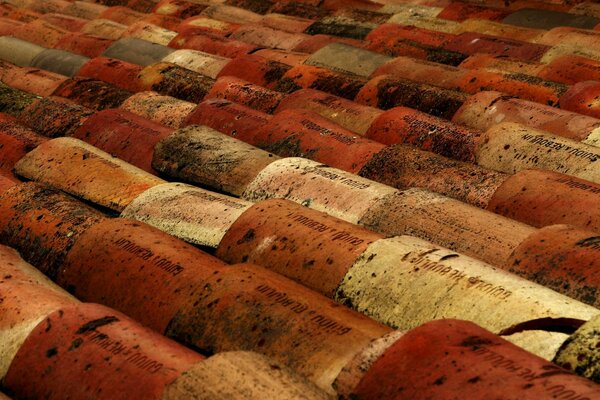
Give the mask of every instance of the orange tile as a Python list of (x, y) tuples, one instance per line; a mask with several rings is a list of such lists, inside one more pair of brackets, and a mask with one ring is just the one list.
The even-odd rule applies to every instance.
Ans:
[(229, 58), (233, 58), (250, 53), (258, 48), (254, 45), (235, 40), (232, 40), (210, 32), (200, 32), (196, 33), (192, 32), (180, 32), (169, 44), (170, 47), (178, 49), (190, 49), (197, 50)]
[(595, 183), (567, 175), (549, 171), (535, 170), (525, 170), (509, 177), (495, 192), (487, 208), (495, 213), (503, 215), (526, 223), (533, 226), (540, 227), (556, 224), (568, 224), (600, 233), (600, 216), (596, 213), (596, 205), (600, 196), (600, 185)]
[(595, 288), (598, 284), (598, 274), (595, 266), (598, 261), (597, 233), (588, 230), (584, 230), (567, 225), (552, 225), (539, 230), (524, 241), (514, 252), (506, 264), (507, 268), (511, 271), (555, 290), (559, 290), (570, 297), (592, 305), (597, 306), (598, 300)]
[(200, 103), (189, 115), (184, 123), (186, 125), (205, 125), (231, 136), (245, 141), (252, 140), (260, 129), (269, 124), (271, 116), (262, 112), (225, 100), (219, 99), (209, 99)]
[(41, 181), (66, 191), (95, 204), (117, 211), (121, 211), (136, 197), (149, 188), (164, 183), (162, 179), (156, 177), (86, 143), (74, 138), (57, 138), (42, 143), (19, 161), (15, 167), (17, 174), (32, 180)]
[(475, 151), (481, 139), (482, 131), (464, 127), (413, 109), (402, 107), (395, 107), (385, 112), (376, 119), (365, 134), (366, 137), (384, 144), (390, 144), (403, 143), (461, 161), (475, 162)]
[(275, 115), (270, 122), (256, 133), (252, 144), (283, 157), (287, 156), (306, 157), (349, 172), (357, 172), (376, 154), (386, 146), (363, 138), (314, 113), (304, 110), (286, 110)]
[(41, 69), (26, 67), (12, 69), (2, 75), (2, 81), (6, 84), (14, 88), (22, 90), (40, 96), (49, 96), (64, 82), (69, 79), (66, 76)]
[(290, 70), (290, 66), (279, 62), (269, 60), (265, 58), (251, 54), (239, 56), (233, 59), (219, 73), (218, 77), (233, 76), (264, 87), (272, 90), (279, 82), (286, 72)]
[[(596, 386), (590, 382), (574, 375), (561, 373), (561, 368), (531, 354), (512, 344), (469, 322), (449, 319), (427, 323), (408, 332), (386, 351), (383, 356), (377, 359), (353, 392), (355, 396), (366, 399), (397, 398), (403, 396), (417, 400), (426, 398), (447, 399), (462, 395), (462, 391), (467, 387), (471, 395), (485, 397), (501, 397), (509, 393), (522, 397), (543, 398), (557, 390), (568, 390), (576, 395), (587, 396), (597, 391)], [(511, 366), (518, 366), (532, 374), (527, 376), (513, 370)], [(506, 367), (495, 367), (500, 358)], [(528, 386), (534, 378), (539, 385)], [(557, 371), (549, 376), (546, 371)]]
[(218, 79), (209, 92), (206, 97), (207, 99), (218, 98), (230, 101), (239, 104), (244, 105), (256, 110), (267, 113), (272, 113), (286, 95), (279, 92), (270, 90), (261, 86), (250, 83), (244, 80), (229, 76), (225, 76)]
[(143, 67), (139, 65), (116, 59), (104, 57), (95, 57), (82, 66), (77, 73), (77, 76), (97, 79), (114, 85), (123, 89), (134, 93), (142, 90), (141, 85), (138, 80), (138, 74), (142, 71)]
[(17, 185), (0, 195), (0, 231), (3, 238), (3, 243), (18, 249), (26, 261), (32, 264), (51, 279), (56, 278), (66, 255), (81, 234), (91, 226), (99, 222), (103, 218), (101, 214), (90, 207), (57, 190), (51, 189), (47, 186), (34, 183), (23, 183)]
[[(75, 304), (65, 306), (51, 313), (31, 333), (18, 351), (6, 377), (6, 385), (19, 396), (32, 398), (49, 395), (53, 399), (101, 395), (115, 398), (122, 395), (143, 398), (159, 398), (169, 384), (193, 365), (202, 361), (203, 357), (149, 330), (123, 314), (104, 306), (96, 304)], [(140, 383), (132, 386), (131, 381)]]
[(152, 166), (152, 156), (155, 144), (172, 133), (172, 129), (166, 127), (127, 111), (118, 109), (109, 109), (98, 112), (86, 119), (74, 133), (73, 137), (80, 139), (149, 173), (156, 174)]
[(367, 132), (372, 123), (384, 112), (375, 108), (366, 106), (323, 92), (311, 89), (301, 89), (285, 97), (278, 106), (275, 112), (292, 109), (304, 109), (312, 111), (324, 117), (333, 121), (348, 130), (363, 135)]

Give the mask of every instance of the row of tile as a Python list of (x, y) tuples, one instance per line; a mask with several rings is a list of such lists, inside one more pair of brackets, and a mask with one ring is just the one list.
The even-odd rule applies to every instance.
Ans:
[[(439, 152), (444, 155), (468, 161), (476, 160), (483, 166), (510, 173), (529, 167), (545, 168), (567, 173), (591, 180), (597, 179), (593, 162), (597, 157), (597, 150), (585, 144), (578, 144), (570, 140), (544, 135), (544, 133), (515, 126), (496, 125), (489, 127), (485, 135), (477, 131), (469, 131), (411, 111), (395, 109), (396, 117), (386, 115), (374, 120), (366, 135), (388, 144), (406, 142)], [(134, 84), (131, 79), (139, 69), (127, 64), (113, 62), (104, 57), (87, 62), (80, 70), (82, 74), (109, 80), (114, 83), (128, 82), (128, 88), (153, 89), (190, 100), (198, 101), (205, 97), (214, 82), (211, 78), (168, 63), (160, 62), (141, 70)], [(598, 121), (567, 112), (559, 112), (552, 109), (525, 102), (516, 102), (520, 109), (529, 108), (530, 112), (514, 120), (549, 129), (595, 145)], [(232, 61), (222, 68), (220, 75), (242, 75), (256, 82), (268, 85), (264, 80), (264, 76), (271, 76), (274, 69), (272, 64), (258, 56), (250, 55)], [(482, 95), (471, 98), (455, 115), (455, 121), (481, 126), (480, 116), (491, 105), (502, 99), (500, 95)], [(42, 89), (41, 94), (55, 93), (73, 97), (89, 92), (92, 82), (72, 80), (65, 82), (50, 75), (47, 93)], [(96, 104), (90, 103), (85, 104), (97, 107), (118, 106), (130, 94), (115, 89), (109, 90), (103, 85), (104, 97), (93, 97)], [(203, 55), (192, 53), (187, 55), (187, 60), (199, 60), (202, 69), (210, 70), (219, 65), (219, 60), (215, 63), (207, 63)], [(366, 85), (359, 93), (370, 93), (370, 84), (389, 88), (389, 81), (376, 78)], [(122, 53), (131, 61), (132, 47), (140, 48), (139, 40), (128, 40)], [(253, 65), (267, 66), (259, 76), (250, 76), (245, 72)], [(22, 71), (16, 74), (5, 73), (4, 81), (15, 82), (25, 75)], [(431, 109), (427, 101), (415, 104), (419, 99), (409, 98), (407, 102), (419, 108)], [(520, 150), (537, 151), (536, 157), (523, 159)], [(412, 131), (406, 134), (389, 134), (390, 128), (400, 129)], [(576, 118), (580, 129), (565, 130)], [(56, 71), (61, 65), (50, 63)], [(509, 108), (514, 101), (504, 100)], [(531, 114), (544, 117), (531, 119)], [(562, 123), (556, 123), (557, 117), (561, 117)], [(488, 124), (498, 119), (488, 118)], [(372, 118), (378, 117), (377, 113), (371, 113)], [(421, 133), (416, 133), (414, 128), (420, 128)], [(548, 147), (557, 151), (548, 153)], [(182, 62), (188, 67), (192, 62)], [(506, 131), (511, 133), (511, 137), (506, 137)], [(495, 116), (503, 113), (495, 110)], [(11, 61), (20, 61), (12, 57)], [(306, 79), (301, 74), (299, 79)], [(431, 132), (431, 127), (438, 128)], [(65, 63), (70, 67), (72, 63)]]
[(165, 399), (194, 398), (219, 398), (227, 396), (257, 398), (268, 395), (284, 398), (326, 398), (327, 396), (288, 370), (254, 353), (240, 352), (223, 353), (207, 358), (153, 332), (121, 313), (101, 305), (80, 302), (51, 282), (37, 270), (20, 258), (17, 252), (3, 245), (0, 249), (0, 264), (2, 297), (0, 327), (0, 376), (3, 386), (17, 398), (128, 398), (132, 397)]
[[(176, 47), (196, 47), (200, 50), (216, 50), (213, 42), (228, 39), (211, 36), (198, 35), (199, 31), (203, 31), (210, 28), (204, 25), (208, 24), (205, 16), (194, 19), (179, 29), (184, 30), (192, 25), (196, 31), (188, 31), (189, 35), (177, 36), (176, 40), (171, 40), (176, 33), (169, 34), (165, 31), (140, 22), (130, 33), (125, 25), (118, 25), (122, 28), (115, 27), (115, 23), (101, 19), (89, 22), (96, 24), (83, 31), (103, 36), (103, 44), (96, 43), (89, 35), (74, 33), (51, 25), (50, 22), (61, 23), (54, 14), (50, 16), (41, 16), (51, 21), (43, 20), (33, 21), (34, 26), (22, 28), (23, 33), (15, 32), (15, 34), (48, 46), (57, 45), (62, 48), (83, 52), (90, 56), (96, 55), (110, 44), (109, 39), (116, 39), (123, 35), (136, 35), (141, 38)], [(465, 56), (480, 51), (497, 52), (496, 55), (506, 56), (530, 53), (538, 57), (544, 46), (532, 45), (529, 51), (526, 43), (491, 36), (468, 33), (452, 39), (455, 35), (440, 36), (435, 32), (435, 40), (431, 43), (431, 35), (408, 27), (392, 24), (387, 24), (377, 29), (368, 37), (367, 48), (398, 55), (434, 57), (430, 50), (440, 50), (460, 55), (456, 58), (460, 62)], [(331, 37), (323, 38), (322, 43), (317, 47), (300, 44), (299, 48), (281, 43), (298, 43), (299, 40), (285, 38), (286, 32), (272, 29), (272, 25), (281, 27), (282, 21), (277, 21), (277, 16), (268, 18), (264, 17), (260, 19), (266, 26), (258, 26), (251, 24), (241, 28), (247, 30), (240, 33), (240, 39), (256, 43), (260, 46), (278, 46), (288, 49), (300, 49), (306, 51), (314, 51), (331, 41)], [(579, 54), (581, 45), (594, 47), (597, 40), (597, 36), (586, 37), (586, 31), (556, 32), (565, 44), (559, 49), (551, 49), (552, 58), (562, 55), (567, 49), (569, 43), (576, 43), (578, 46), (571, 48), (572, 52)], [(587, 60), (580, 58), (564, 57), (559, 60), (563, 63), (581, 65), (589, 71), (598, 63), (593, 60)], [(543, 76), (561, 79), (559, 62), (556, 69), (553, 65), (546, 67)], [(242, 50), (246, 52), (258, 49), (255, 44), (249, 48), (242, 42), (235, 41), (232, 45), (236, 48), (236, 52)], [(162, 7), (157, 7), (156, 12), (177, 12), (179, 4), (167, 4)], [(420, 47), (425, 45), (427, 49), (419, 48), (407, 52), (406, 46), (411, 47), (415, 39)], [(218, 32), (230, 34), (240, 26), (236, 24), (237, 28), (232, 28)], [(558, 37), (552, 36), (545, 40), (550, 43), (556, 43)], [(440, 49), (432, 48), (430, 45), (450, 47)], [(252, 18), (237, 22), (256, 22)], [(64, 41), (60, 39), (65, 34), (70, 36)], [(71, 35), (78, 35), (78, 40), (73, 39)], [(412, 18), (414, 11), (406, 15)], [(437, 61), (443, 61), (443, 58), (435, 57)], [(459, 50), (463, 53), (452, 51), (447, 49)], [(546, 61), (550, 61), (550, 56), (546, 55)], [(198, 4), (190, 3), (197, 8)], [(240, 49), (237, 43), (243, 44)], [(472, 66), (468, 61), (465, 65)], [(13, 31), (8, 27), (7, 32)], [(399, 44), (403, 51), (398, 49)], [(229, 57), (234, 55), (228, 52)], [(112, 29), (109, 33), (106, 29)], [(503, 65), (507, 65), (505, 60)]]
[[(148, 326), (204, 351), (222, 351), (243, 348), (259, 350), (293, 367), (327, 390), (341, 368), (371, 341), (392, 331), (333, 305), (314, 293), (263, 269), (242, 265), (226, 268), (215, 259), (142, 223), (120, 219), (106, 219), (86, 206), (46, 187), (28, 183), (17, 185), (7, 190), (0, 198), (3, 240), (21, 250), (37, 267), (85, 301), (100, 301), (123, 311)], [(376, 264), (387, 269), (396, 263), (387, 264), (385, 259), (400, 250), (394, 243), (403, 243), (405, 254), (416, 254), (410, 262), (431, 272), (426, 282), (436, 275), (444, 276), (452, 271), (453, 279), (492, 297), (505, 300), (516, 294), (490, 287), (488, 282), (455, 273), (466, 267), (469, 273), (487, 272), (486, 279), (493, 279), (494, 270), (468, 258), (457, 262), (443, 260), (457, 258), (456, 254), (438, 249), (440, 254), (423, 258), (432, 245), (406, 237), (393, 241), (380, 239), (366, 232), (359, 236), (357, 230), (332, 218), (280, 200), (271, 200), (249, 208), (242, 214), (243, 220), (224, 236), (229, 245), (216, 252), (227, 259), (226, 253), (249, 261), (250, 253), (243, 257), (238, 251), (255, 245), (254, 236), (277, 231), (265, 225), (271, 221), (269, 212), (283, 224), (295, 221), (295, 232), (282, 233), (281, 241), (272, 241), (272, 251), (289, 240), (297, 246), (306, 243), (306, 234), (330, 231), (313, 241), (313, 248), (307, 252), (315, 263), (320, 239), (328, 239), (350, 247), (360, 247), (362, 239), (371, 240), (371, 260), (359, 259), (357, 265), (359, 273), (378, 254)], [(55, 154), (120, 171), (121, 179), (101, 173), (87, 177), (92, 180), (111, 179), (122, 186), (127, 175), (138, 179), (130, 184), (130, 191), (138, 191), (154, 178), (85, 144), (62, 138), (46, 142), (22, 161), (23, 169), (52, 157), (52, 148), (59, 150)], [(210, 209), (220, 218), (226, 217), (222, 209), (239, 209), (240, 202), (190, 187), (168, 184), (143, 192), (142, 197), (160, 199), (161, 193), (185, 208)], [(370, 398), (405, 386), (409, 378), (387, 356), (384, 370), (379, 370), (365, 397)], [(595, 314), (597, 310), (570, 302), (567, 306), (557, 297), (554, 307), (564, 307), (566, 312), (582, 309), (576, 322), (569, 318), (572, 330)], [(541, 391), (553, 393), (573, 379), (566, 375), (553, 375)], [(565, 367), (581, 354), (580, 347), (571, 347), (560, 356)], [(541, 334), (546, 330), (542, 323), (534, 328), (514, 327), (513, 333), (524, 333)], [(448, 340), (448, 333), (440, 326), (457, 324), (447, 319), (430, 329)], [(410, 332), (397, 341), (388, 340), (380, 351), (394, 343), (385, 354), (393, 354)], [(526, 283), (522, 288), (526, 298), (539, 288)], [(401, 357), (414, 356), (414, 342), (410, 341)], [(477, 342), (471, 349), (479, 357), (488, 355)], [(375, 383), (387, 376), (391, 384), (381, 388)], [(446, 362), (451, 362), (446, 350), (436, 347)], [(536, 300), (557, 296), (547, 291)], [(162, 207), (177, 214), (175, 208), (163, 202)], [(65, 157), (57, 163), (72, 169)], [(261, 255), (250, 261), (268, 260), (272, 257)], [(468, 325), (472, 330), (463, 333), (473, 337), (475, 325)], [(421, 386), (414, 386), (415, 395), (426, 389)], [(304, 231), (304, 242), (293, 237)], [(595, 389), (588, 384), (585, 388), (591, 396)], [(260, 217), (256, 230), (248, 228)], [(507, 286), (508, 276), (497, 281)], [(280, 266), (285, 252), (280, 252), (278, 259)], [(506, 318), (516, 311), (508, 307)], [(505, 373), (515, 375), (512, 365)], [(472, 379), (473, 368), (464, 375)], [(237, 243), (238, 255), (230, 249)], [(497, 353), (500, 341), (492, 343)], [(552, 382), (556, 376), (567, 382)], [(484, 371), (490, 368), (484, 364), (478, 364)], [(442, 279), (439, 284), (448, 285), (448, 280)], [(210, 327), (199, 321), (211, 321)], [(406, 267), (409, 276), (413, 266)], [(538, 307), (533, 297), (530, 304)], [(177, 191), (184, 195), (177, 200)], [(209, 222), (212, 215), (204, 215)], [(71, 145), (70, 153), (64, 147)]]

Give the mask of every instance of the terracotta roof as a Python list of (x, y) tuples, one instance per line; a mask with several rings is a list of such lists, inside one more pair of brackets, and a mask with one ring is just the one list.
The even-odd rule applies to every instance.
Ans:
[(504, 399), (600, 399), (598, 366), (600, 186), (600, 6), (592, 2), (549, 0), (95, 0), (4, 0), (0, 8), (0, 391), (15, 399), (219, 398)]

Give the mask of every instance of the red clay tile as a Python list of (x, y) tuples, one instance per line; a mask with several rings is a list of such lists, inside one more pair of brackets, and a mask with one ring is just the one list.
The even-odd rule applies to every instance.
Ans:
[(429, 151), (462, 161), (475, 162), (475, 151), (481, 139), (482, 131), (464, 127), (413, 109), (402, 107), (395, 107), (384, 113), (375, 120), (366, 133), (364, 137), (386, 144), (406, 143), (418, 148)]
[(159, 62), (163, 58), (174, 51), (174, 50), (167, 47), (140, 39), (134, 38), (123, 38), (112, 44), (103, 54), (104, 57), (115, 58), (135, 64), (146, 66)]
[(272, 113), (286, 96), (279, 92), (269, 90), (261, 86), (250, 83), (232, 76), (225, 76), (218, 79), (206, 96), (207, 99), (216, 98), (224, 99), (236, 103), (247, 106), (253, 109), (267, 113)]
[(6, 84), (18, 89), (41, 96), (49, 96), (69, 77), (55, 73), (35, 68), (19, 68), (8, 71), (2, 75), (2, 81)]
[(45, 47), (54, 47), (69, 31), (61, 28), (41, 19), (37, 19), (19, 27), (14, 33), (14, 36), (19, 38), (39, 45)]
[(40, 18), (42, 14), (33, 10), (29, 8), (16, 8), (7, 15), (8, 18), (27, 23), (34, 21)]
[(590, 116), (597, 118), (600, 118), (600, 102), (598, 101), (600, 98), (600, 82), (592, 81), (583, 81), (575, 84), (565, 93), (561, 97), (559, 101), (560, 108)]
[[(31, 398), (46, 396), (50, 399), (71, 398), (81, 398), (100, 395), (109, 397), (130, 396), (142, 398), (160, 398), (165, 388), (175, 379), (196, 363), (201, 362), (203, 357), (151, 331), (119, 312), (98, 304), (75, 304), (62, 307), (47, 316), (29, 335), (17, 353), (6, 377), (6, 385), (19, 396)], [(139, 383), (132, 386), (131, 382)]]
[(495, 213), (503, 215), (526, 223), (533, 226), (540, 227), (563, 223), (594, 231), (600, 232), (600, 217), (596, 212), (596, 206), (600, 192), (600, 185), (595, 183), (574, 177), (549, 171), (533, 170), (525, 170), (509, 177), (495, 192), (487, 208)]
[(396, 24), (383, 24), (369, 33), (366, 39), (367, 44), (366, 48), (373, 51), (391, 55), (395, 55), (394, 48), (397, 44), (403, 41), (408, 41), (420, 44), (434, 47), (438, 47), (455, 36), (453, 34), (425, 29), (412, 26), (404, 26)]
[(66, 195), (59, 191), (34, 183), (24, 183), (11, 188), (0, 196), (0, 235), (4, 244), (19, 249), (24, 259), (32, 264), (51, 279), (56, 277), (66, 255), (82, 233), (91, 226), (100, 221), (102, 217), (98, 212)]
[(155, 6), (157, 2), (156, 0), (128, 0), (125, 5), (135, 11), (141, 12), (144, 13), (151, 13)]
[(46, 139), (15, 121), (4, 121), (0, 123), (0, 171), (11, 175), (14, 166), (24, 155), (36, 147)]
[(48, 13), (41, 16), (40, 19), (46, 21), (51, 24), (73, 32), (80, 31), (89, 20), (68, 15), (55, 13)]
[(97, 79), (109, 83), (126, 90), (134, 93), (143, 90), (138, 80), (138, 74), (142, 71), (143, 67), (139, 65), (116, 59), (104, 57), (97, 57), (92, 59), (82, 66), (77, 73), (77, 76)]
[(131, 93), (108, 83), (91, 78), (75, 77), (64, 82), (52, 95), (59, 96), (67, 98), (86, 107), (97, 110), (102, 110), (108, 108), (117, 108), (127, 98), (132, 95)]
[(546, 81), (541, 78), (519, 74), (498, 72), (491, 70), (477, 69), (479, 70), (471, 70), (454, 82), (454, 85), (464, 92), (472, 94), (484, 90), (496, 90), (510, 95), (544, 104), (553, 105), (558, 104), (558, 100), (570, 87), (556, 82)]
[(151, 166), (154, 147), (160, 140), (171, 134), (172, 129), (157, 124), (130, 112), (118, 109), (109, 109), (97, 113), (88, 118), (77, 130), (73, 136), (90, 144), (148, 172), (155, 174)]
[(138, 76), (139, 82), (143, 90), (152, 90), (164, 95), (168, 95), (179, 99), (195, 103), (199, 103), (206, 95), (214, 83), (213, 79), (190, 70), (167, 62), (161, 62), (145, 67)]
[(315, 89), (348, 99), (354, 99), (362, 88), (367, 82), (366, 78), (354, 75), (333, 71), (326, 68), (307, 65), (299, 65), (290, 69), (281, 77), (276, 86), (276, 90), (286, 93), (290, 93), (303, 88)]
[(118, 218), (102, 221), (86, 231), (77, 241), (66, 258), (56, 283), (71, 288), (73, 293), (81, 299), (89, 301), (100, 301), (116, 309), (126, 311), (128, 315), (154, 330), (163, 333), (176, 313), (188, 303), (195, 290), (214, 273), (226, 266), (223, 262), (171, 236), (140, 222)]
[[(573, 393), (581, 397), (594, 396), (598, 388), (585, 379), (567, 373), (559, 367), (529, 353), (470, 322), (449, 319), (430, 322), (406, 333), (375, 361), (353, 392), (356, 397), (367, 399), (392, 399), (409, 398), (417, 400), (429, 398), (444, 399), (460, 397), (467, 386), (471, 396), (484, 398), (505, 396), (509, 393), (522, 398), (544, 398), (557, 393)], [(528, 371), (527, 376), (521, 371)]]
[(178, 26), (182, 23), (181, 19), (174, 17), (166, 15), (152, 14), (143, 14), (140, 20), (149, 23), (174, 31), (177, 31)]
[(72, 33), (66, 34), (53, 48), (64, 50), (91, 58), (98, 57), (113, 43), (113, 40), (98, 37), (73, 31)]
[(63, 136), (72, 136), (75, 132), (94, 111), (61, 97), (51, 96), (36, 100), (29, 105), (19, 117), (19, 122), (24, 125), (29, 127), (38, 133), (51, 138)]
[(268, 165), (279, 158), (258, 149), (252, 148), (241, 142), (232, 140), (226, 135), (205, 126), (192, 126), (177, 131), (171, 135), (164, 138), (155, 146), (153, 165), (161, 172), (171, 177), (180, 179), (224, 192), (240, 196), (252, 180)]
[(308, 53), (314, 53), (326, 46), (335, 43), (340, 43), (345, 44), (357, 47), (361, 47), (365, 44), (362, 41), (354, 39), (321, 34), (318, 34), (307, 37), (292, 49), (294, 51)]
[(287, 15), (275, 13), (270, 13), (265, 15), (262, 19), (260, 23), (265, 26), (275, 29), (280, 29), (288, 32), (295, 33), (300, 33), (304, 32), (306, 28), (311, 25), (314, 21), (310, 19), (298, 17), (298, 16)]
[(353, 172), (359, 171), (369, 160), (375, 154), (382, 150), (386, 146), (362, 138), (334, 123), (314, 113), (303, 110), (286, 110), (275, 115), (268, 124), (255, 133), (255, 137), (251, 143), (281, 156), (304, 156), (343, 170)]
[(252, 140), (260, 129), (269, 124), (271, 116), (261, 112), (226, 100), (218, 99), (209, 99), (200, 103), (192, 113), (190, 113), (185, 122), (185, 125), (205, 125), (231, 136), (245, 141)]
[(4, 3), (0, 5), (0, 15), (4, 17), (10, 14), (10, 12), (14, 11), (17, 7), (11, 4), (5, 3)]
[[(545, 68), (545, 64), (514, 59), (508, 59), (501, 56), (495, 56), (488, 54), (475, 54), (470, 56), (460, 63), (459, 67), (470, 69), (477, 69), (481, 68), (498, 70), (506, 72), (512, 72), (525, 75), (538, 76), (538, 73)], [(551, 79), (547, 77), (539, 75), (541, 78), (552, 81), (564, 83), (569, 83)]]
[(271, 89), (278, 85), (284, 74), (290, 70), (290, 66), (274, 61), (272, 61), (256, 55), (250, 54), (236, 57), (221, 70), (218, 77), (231, 76), (243, 79), (249, 82)]
[(110, 20), (104, 19), (93, 19), (84, 25), (84, 26), (79, 32), (100, 37), (107, 39), (114, 40), (118, 40), (123, 34), (127, 28), (127, 26)]
[(74, 138), (56, 138), (43, 143), (23, 157), (15, 167), (17, 174), (33, 180), (42, 181), (99, 205), (121, 212), (136, 196), (151, 187), (164, 183), (164, 181), (86, 143)]
[(169, 44), (170, 47), (177, 49), (188, 49), (197, 50), (229, 58), (234, 58), (254, 51), (257, 47), (251, 44), (229, 39), (210, 32), (190, 33), (183, 32), (178, 34)]
[(559, 43), (563, 45), (569, 45), (583, 47), (585, 48), (599, 50), (600, 46), (598, 40), (600, 37), (600, 32), (591, 30), (566, 27), (558, 27), (550, 30), (535, 39), (537, 43), (552, 45)]
[(394, 107), (401, 106), (409, 107), (439, 117), (450, 119), (469, 97), (467, 94), (458, 91), (420, 83), (413, 81), (390, 75), (381, 75), (368, 81), (356, 96), (355, 101), (362, 104), (387, 110)]
[(468, 71), (455, 67), (427, 61), (414, 59), (407, 57), (397, 57), (392, 60), (382, 65), (373, 72), (371, 78), (383, 75), (392, 75), (422, 83), (434, 85), (446, 88), (449, 88), (456, 80), (465, 75)]
[(487, 35), (473, 32), (460, 33), (459, 35), (443, 44), (443, 48), (454, 51), (470, 55), (478, 53), (486, 53), (498, 56), (508, 57), (528, 61), (539, 61), (543, 55), (549, 48), (549, 46), (525, 42), (502, 37)]
[(535, 42), (536, 38), (545, 32), (544, 30), (514, 26), (486, 20), (470, 18), (462, 22), (458, 28), (453, 32), (456, 34), (468, 32), (477, 32), (483, 34), (515, 40), (529, 42)]
[[(78, 302), (64, 291), (59, 290), (40, 272), (23, 260), (15, 250), (3, 245), (0, 249), (0, 272), (2, 276), (0, 283), (3, 295), (3, 301), (0, 305), (0, 311), (2, 315), (0, 322), (0, 335), (3, 345), (0, 354), (0, 377), (4, 378), (18, 350), (31, 332), (47, 315), (60, 308)], [(32, 298), (37, 300), (31, 303)]]
[(310, 54), (299, 52), (292, 52), (283, 50), (275, 49), (262, 49), (252, 53), (265, 58), (275, 61), (283, 63), (291, 66), (295, 66), (303, 64), (310, 55)]
[[(506, 265), (509, 270), (527, 278), (564, 293), (571, 297), (590, 304), (597, 304), (598, 269), (594, 267), (598, 263), (597, 233), (580, 229), (567, 225), (554, 225), (540, 229), (532, 235), (517, 248)], [(570, 283), (565, 287), (564, 282)]]
[(176, 129), (184, 125), (185, 120), (197, 105), (196, 104), (177, 99), (173, 97), (160, 95), (154, 92), (140, 92), (130, 97), (123, 102), (120, 108), (162, 125)]
[[(235, 265), (222, 270), (206, 281), (207, 289), (199, 291), (171, 323), (166, 335), (213, 352), (234, 348), (257, 349), (264, 354), (290, 366), (328, 392), (334, 394), (331, 385), (343, 367), (373, 340), (391, 332), (390, 328), (385, 327), (357, 313), (343, 307), (277, 274), (252, 265)], [(209, 320), (210, 324), (200, 323)]]
[(538, 76), (547, 80), (568, 84), (573, 84), (588, 80), (600, 80), (600, 61), (594, 60), (579, 56), (573, 55), (567, 55), (556, 58), (544, 65), (542, 69), (539, 71)]
[(0, 18), (0, 35), (5, 36), (9, 36), (18, 31), (18, 30), (26, 23), (7, 18)]
[(108, 8), (97, 17), (100, 19), (107, 19), (125, 25), (130, 25), (140, 20), (144, 17), (144, 13), (137, 12), (127, 7), (123, 6), (114, 6)]
[(260, 202), (248, 209), (234, 223), (225, 235), (217, 250), (217, 256), (230, 263), (248, 262), (264, 266), (303, 284), (327, 296), (331, 297), (350, 268), (371, 243), (384, 237), (380, 235), (328, 215), (285, 200), (275, 199)]
[(204, 9), (208, 8), (206, 4), (196, 3), (192, 1), (178, 0), (162, 0), (157, 2), (157, 3), (153, 10), (153, 13), (172, 16), (183, 19), (195, 16), (201, 13)]
[(500, 21), (510, 13), (508, 11), (497, 8), (487, 7), (458, 1), (451, 3), (442, 10), (436, 17), (456, 21), (462, 21), (468, 18), (475, 18), (496, 21)]
[(600, 120), (590, 117), (549, 106), (503, 95), (498, 92), (484, 91), (471, 96), (456, 113), (453, 118), (454, 122), (462, 124), (484, 131), (502, 122), (514, 122), (546, 131), (564, 137), (579, 141), (584, 141), (600, 127)]
[(320, 91), (309, 89), (301, 89), (285, 97), (280, 103), (275, 112), (291, 109), (304, 109), (309, 110), (335, 122), (346, 129), (359, 134), (364, 135), (372, 124), (384, 111), (366, 106)]

